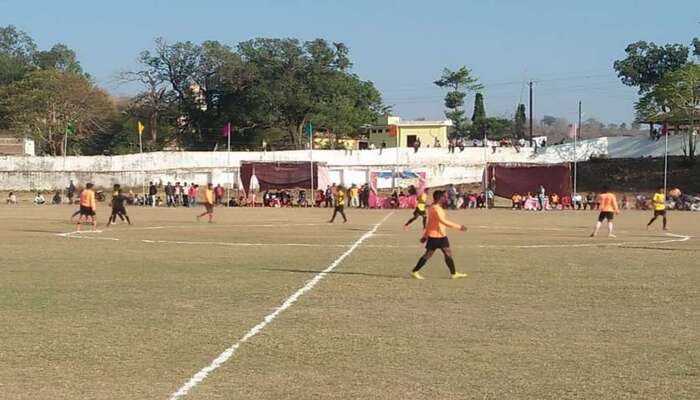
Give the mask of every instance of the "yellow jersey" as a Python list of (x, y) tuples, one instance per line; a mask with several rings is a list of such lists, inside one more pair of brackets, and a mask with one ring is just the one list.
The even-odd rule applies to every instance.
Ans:
[(205, 196), (204, 201), (206, 204), (214, 204), (214, 191), (210, 189), (207, 189), (205, 192)]
[(345, 203), (345, 191), (343, 190), (339, 190), (337, 194), (336, 205), (336, 207), (344, 207)]
[(655, 193), (652, 200), (652, 203), (655, 211), (661, 211), (665, 210), (666, 206), (665, 205), (665, 194), (663, 193)]
[(417, 203), (416, 208), (420, 211), (425, 211), (426, 207), (427, 198), (427, 194), (424, 192), (418, 196), (417, 199)]

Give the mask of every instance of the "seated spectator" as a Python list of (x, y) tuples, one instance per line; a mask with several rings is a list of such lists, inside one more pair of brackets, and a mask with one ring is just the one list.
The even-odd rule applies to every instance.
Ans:
[(309, 206), (306, 198), (306, 194), (305, 190), (300, 190), (298, 197), (298, 201), (297, 203), (299, 207), (307, 207)]
[(583, 198), (579, 193), (575, 193), (573, 196), (572, 200), (573, 202), (573, 208), (578, 209), (576, 210), (581, 210), (583, 206)]
[(625, 210), (626, 210), (630, 208), (629, 200), (627, 196), (625, 195), (623, 195), (621, 202), (621, 208)]
[(62, 198), (60, 194), (60, 191), (56, 191), (52, 199), (52, 204), (56, 205), (62, 203)]
[(522, 207), (522, 195), (521, 197), (518, 193), (514, 193), (511, 199), (512, 201), (512, 209), (514, 210), (523, 208)]
[(394, 191), (391, 196), (390, 199), (390, 208), (398, 208), (400, 203), (399, 202), (398, 192)]
[(563, 196), (561, 200), (562, 209), (573, 209), (572, 198), (573, 197), (567, 196)]
[(9, 205), (17, 205), (17, 199), (16, 195), (12, 192), (9, 192), (8, 197), (6, 200), (6, 204)]
[(41, 205), (45, 204), (45, 199), (41, 193), (39, 192), (38, 191), (34, 199), (34, 204)]
[(467, 196), (467, 207), (472, 209), (477, 208), (477, 196), (473, 193), (469, 192)]
[(321, 207), (321, 205), (325, 202), (325, 198), (324, 191), (322, 190), (317, 190), (316, 192), (315, 199), (315, 203), (316, 207)]
[(551, 208), (554, 209), (559, 209), (560, 201), (560, 200), (559, 196), (555, 193), (554, 193), (550, 196)]

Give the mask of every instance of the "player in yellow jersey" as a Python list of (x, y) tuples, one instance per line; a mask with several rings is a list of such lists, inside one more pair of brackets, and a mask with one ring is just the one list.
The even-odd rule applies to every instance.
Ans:
[(340, 213), (343, 219), (343, 222), (346, 223), (347, 219), (344, 212), (346, 192), (345, 188), (341, 185), (337, 185), (337, 195), (335, 201), (335, 205), (333, 214), (331, 219), (328, 223), (333, 223), (337, 214)]
[(456, 272), (455, 265), (446, 232), (446, 227), (454, 228), (463, 231), (467, 230), (466, 226), (454, 223), (446, 219), (443, 207), (447, 202), (447, 198), (443, 191), (438, 190), (433, 193), (433, 203), (428, 210), (428, 218), (427, 225), (421, 238), (421, 243), (426, 243), (426, 251), (422, 257), (418, 261), (411, 274), (413, 278), (421, 280), (425, 278), (419, 272), (420, 270), (432, 256), (437, 249), (441, 250), (445, 257), (445, 262), (449, 269), (452, 279), (465, 278), (467, 274)]
[(614, 214), (619, 214), (619, 209), (616, 197), (613, 193), (610, 193), (608, 187), (603, 187), (603, 191), (599, 194), (597, 202), (599, 206), (600, 213), (594, 230), (590, 236), (595, 238), (604, 220), (607, 220), (608, 224), (608, 237), (616, 237), (613, 233), (613, 224)]
[(413, 215), (404, 225), (404, 229), (406, 230), (410, 224), (420, 217), (422, 217), (423, 230), (426, 226), (426, 204), (428, 196), (428, 189), (425, 189), (424, 192), (417, 196), (417, 200), (416, 207), (414, 210)]
[(654, 213), (653, 216), (647, 225), (647, 229), (652, 225), (659, 216), (662, 216), (662, 222), (663, 230), (666, 231), (667, 229), (666, 201), (666, 196), (663, 187), (659, 187), (656, 192), (653, 196), (652, 200), (652, 204)]
[(214, 207), (215, 196), (212, 183), (208, 183), (207, 188), (204, 194), (204, 200), (205, 212), (197, 216), (197, 220), (204, 216), (208, 216), (208, 222), (212, 224)]

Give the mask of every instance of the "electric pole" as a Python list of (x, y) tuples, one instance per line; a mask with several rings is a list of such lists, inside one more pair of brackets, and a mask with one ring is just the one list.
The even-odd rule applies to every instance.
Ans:
[(530, 147), (534, 146), (533, 145), (533, 83), (531, 80), (529, 83), (529, 137)]

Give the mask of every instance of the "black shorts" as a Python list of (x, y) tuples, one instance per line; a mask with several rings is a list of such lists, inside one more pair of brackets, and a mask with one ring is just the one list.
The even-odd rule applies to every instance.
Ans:
[(213, 213), (214, 209), (214, 204), (204, 203), (205, 208), (207, 213)]
[(441, 238), (428, 238), (425, 248), (428, 250), (434, 250), (448, 248), (451, 246), (447, 237), (443, 237)]
[(91, 216), (89, 217), (95, 216), (95, 212), (92, 208), (83, 206), (81, 204), (80, 209), (80, 215), (83, 216)]
[(654, 210), (654, 217), (663, 216), (665, 217), (666, 215), (666, 210)]
[(421, 210), (417, 208), (415, 208), (413, 214), (413, 215), (417, 217), (418, 216), (424, 217), (426, 216), (426, 212), (424, 208), (424, 210)]
[(114, 207), (116, 208), (112, 208), (112, 215), (118, 215), (116, 214), (126, 215), (127, 213), (125, 208), (123, 207)]
[(609, 221), (613, 221), (614, 217), (614, 213), (612, 212), (600, 212), (598, 219), (599, 222), (602, 222), (607, 219)]

